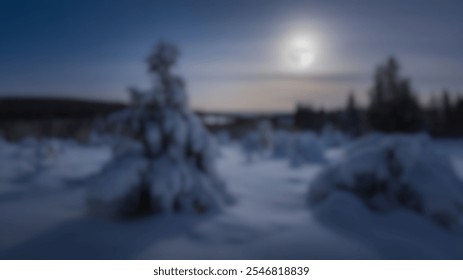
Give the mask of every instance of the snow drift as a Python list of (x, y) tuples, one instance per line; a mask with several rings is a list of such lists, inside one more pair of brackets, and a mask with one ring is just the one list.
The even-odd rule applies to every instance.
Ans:
[(357, 140), (347, 148), (346, 157), (340, 162), (328, 167), (317, 176), (311, 184), (309, 191), (309, 200), (312, 205), (317, 205), (324, 202), (333, 192), (347, 192), (359, 198), (370, 209), (377, 212), (386, 212), (402, 209), (406, 209), (424, 216), (445, 227), (451, 227), (457, 225), (463, 213), (463, 184), (456, 174), (447, 156), (436, 150), (431, 141), (426, 135), (401, 135), (383, 136), (376, 134)]

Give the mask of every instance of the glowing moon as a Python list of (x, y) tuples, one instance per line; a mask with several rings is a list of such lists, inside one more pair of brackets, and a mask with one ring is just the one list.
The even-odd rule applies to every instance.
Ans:
[(312, 63), (315, 57), (313, 49), (310, 43), (307, 39), (303, 38), (297, 38), (290, 42), (289, 47), (289, 59), (291, 64), (296, 67), (300, 69), (305, 69), (309, 67)]

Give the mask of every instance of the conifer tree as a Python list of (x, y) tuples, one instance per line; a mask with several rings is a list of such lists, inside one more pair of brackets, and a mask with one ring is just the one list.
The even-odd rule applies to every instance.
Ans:
[(215, 169), (213, 144), (212, 139), (197, 116), (189, 108), (183, 80), (172, 71), (179, 55), (178, 49), (173, 45), (161, 41), (147, 59), (149, 72), (153, 79), (153, 87), (148, 90), (130, 89), (132, 103), (130, 108), (111, 116), (109, 122), (115, 125), (122, 136), (117, 141), (118, 150), (114, 159), (103, 171), (89, 190), (88, 200), (91, 211), (101, 215), (115, 217), (126, 217), (150, 212), (171, 211), (189, 211), (202, 212), (219, 206), (230, 199), (225, 190), (224, 186)]
[(370, 128), (376, 130), (387, 132), (412, 132), (417, 131), (422, 128), (421, 115), (420, 107), (411, 87), (409, 80), (401, 77), (399, 65), (392, 56), (385, 64), (378, 67), (374, 79), (374, 84), (370, 92), (370, 104), (368, 110), (368, 119)]

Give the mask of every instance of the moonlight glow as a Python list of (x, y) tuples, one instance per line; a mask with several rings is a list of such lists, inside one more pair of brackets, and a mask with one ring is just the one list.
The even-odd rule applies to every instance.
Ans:
[(288, 51), (288, 58), (290, 63), (297, 68), (302, 70), (308, 68), (312, 63), (314, 59), (314, 53), (313, 48), (308, 39), (301, 37), (293, 39), (289, 44)]

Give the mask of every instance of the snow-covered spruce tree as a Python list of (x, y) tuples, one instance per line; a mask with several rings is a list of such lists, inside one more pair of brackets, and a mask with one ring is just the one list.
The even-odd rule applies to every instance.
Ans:
[(146, 91), (131, 89), (132, 105), (129, 109), (116, 113), (108, 118), (108, 123), (113, 124), (119, 134), (116, 145), (115, 157), (92, 182), (88, 194), (88, 204), (91, 212), (98, 215), (115, 218), (130, 217), (148, 213), (163, 212), (193, 211), (200, 213), (216, 208), (230, 200), (225, 188), (216, 171), (214, 164), (214, 153), (212, 139), (196, 115), (189, 109), (182, 79), (172, 73), (172, 68), (175, 64), (179, 54), (177, 48), (171, 44), (160, 42), (148, 59), (149, 73), (153, 75), (153, 87)]

